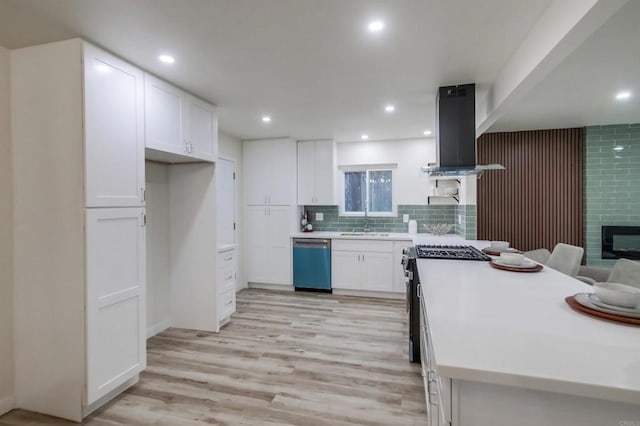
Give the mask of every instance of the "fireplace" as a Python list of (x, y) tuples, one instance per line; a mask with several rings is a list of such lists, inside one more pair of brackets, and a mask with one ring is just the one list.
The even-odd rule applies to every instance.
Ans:
[(623, 258), (635, 260), (640, 260), (640, 226), (602, 226), (602, 259), (614, 259)]

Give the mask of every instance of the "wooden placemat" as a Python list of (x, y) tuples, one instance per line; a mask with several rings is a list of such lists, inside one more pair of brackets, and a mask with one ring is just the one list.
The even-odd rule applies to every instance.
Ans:
[(570, 306), (575, 310), (586, 314), (592, 316), (616, 322), (636, 325), (640, 325), (640, 319), (627, 317), (608, 313), (599, 311), (585, 306), (576, 301), (574, 296), (569, 296), (565, 298), (566, 303)]
[(542, 270), (543, 266), (540, 264), (536, 264), (536, 266), (529, 268), (524, 268), (512, 267), (495, 263), (493, 260), (489, 262), (491, 266), (497, 269), (508, 271), (517, 272), (526, 272), (524, 273), (538, 272)]
[(505, 251), (501, 251), (490, 248), (492, 247), (487, 247), (480, 250), (486, 254), (493, 256), (500, 256), (502, 252), (503, 253), (513, 253), (522, 254), (525, 252), (516, 249), (512, 250)]

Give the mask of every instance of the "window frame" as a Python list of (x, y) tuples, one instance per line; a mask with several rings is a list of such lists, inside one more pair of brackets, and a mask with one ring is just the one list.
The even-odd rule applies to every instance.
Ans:
[(366, 179), (367, 183), (366, 188), (365, 205), (368, 205), (369, 199), (369, 188), (368, 177), (370, 171), (390, 171), (392, 180), (391, 191), (391, 202), (392, 210), (389, 212), (367, 212), (367, 217), (397, 217), (397, 204), (396, 200), (397, 186), (397, 164), (372, 164), (368, 165), (343, 165), (338, 167), (340, 176), (339, 216), (346, 217), (365, 217), (364, 211), (360, 212), (349, 212), (345, 211), (345, 172), (366, 172)]

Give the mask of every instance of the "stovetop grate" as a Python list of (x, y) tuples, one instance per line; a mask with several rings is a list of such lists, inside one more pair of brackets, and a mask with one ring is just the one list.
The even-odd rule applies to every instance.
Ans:
[(416, 245), (415, 250), (418, 258), (443, 259), (464, 260), (487, 261), (491, 260), (491, 258), (473, 246), (453, 245)]

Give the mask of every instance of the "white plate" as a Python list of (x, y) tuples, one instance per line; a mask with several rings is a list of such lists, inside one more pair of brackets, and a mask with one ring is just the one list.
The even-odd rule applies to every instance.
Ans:
[(589, 296), (590, 302), (600, 307), (621, 312), (628, 313), (640, 314), (640, 308), (628, 308), (609, 304), (604, 302), (595, 294), (591, 293)]
[(494, 259), (493, 262), (501, 266), (516, 268), (523, 269), (531, 269), (536, 267), (537, 263), (533, 261), (525, 259), (521, 264), (513, 264), (505, 262), (502, 259), (498, 258), (499, 259)]
[(617, 309), (610, 309), (606, 308), (596, 305), (592, 302), (590, 296), (594, 293), (579, 293), (574, 296), (575, 300), (580, 304), (588, 308), (598, 311), (615, 315), (628, 317), (631, 318), (636, 318), (640, 319), (640, 313), (623, 312)]

